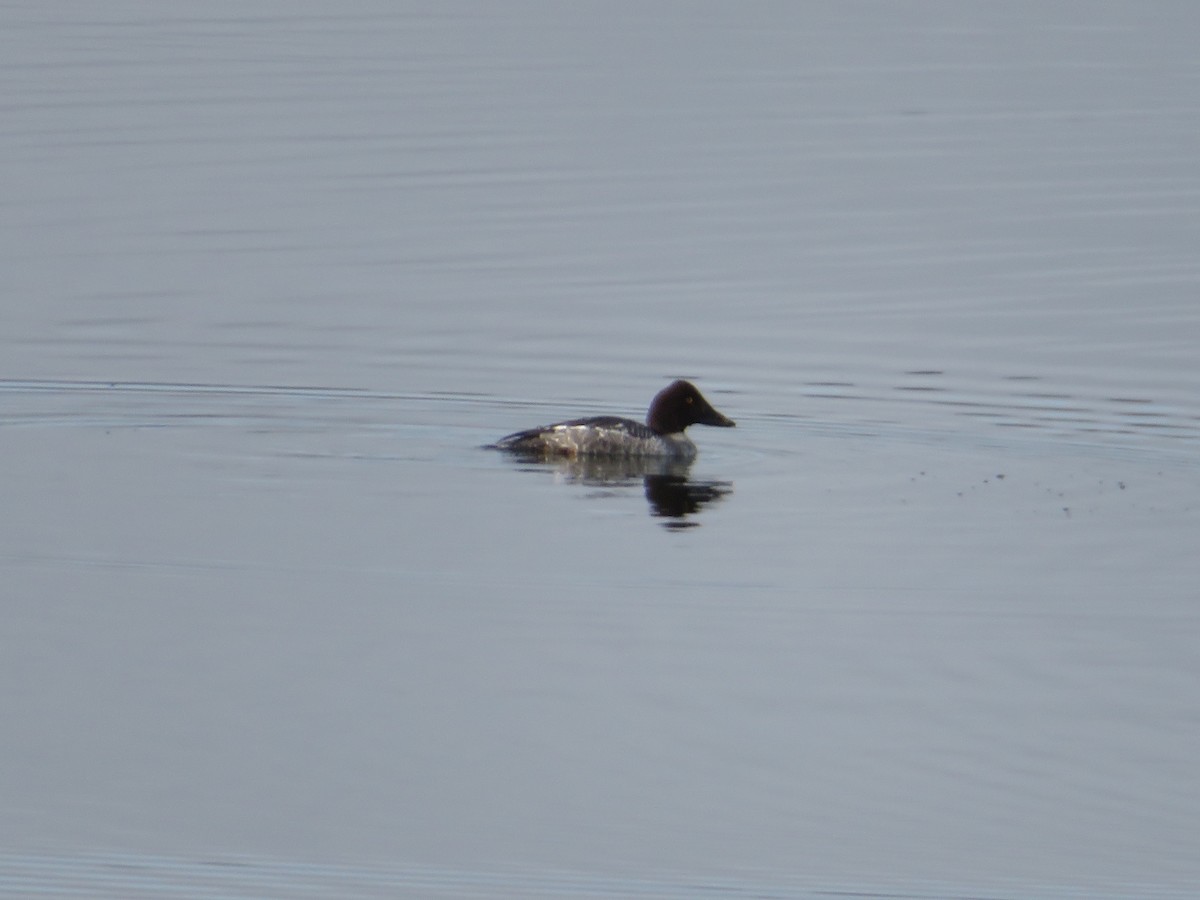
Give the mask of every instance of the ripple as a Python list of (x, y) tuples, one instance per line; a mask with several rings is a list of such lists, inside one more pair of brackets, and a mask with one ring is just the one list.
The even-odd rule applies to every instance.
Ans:
[[(196, 898), (240, 896), (279, 900), (320, 896), (357, 900), (400, 897), (445, 898), (514, 898), (543, 897), (588, 898), (640, 897), (669, 899), (698, 897), (814, 900), (838, 896), (928, 900), (974, 897), (990, 900), (1021, 897), (1030, 900), (1060, 900), (1081, 895), (1072, 887), (1025, 885), (954, 885), (939, 883), (892, 885), (820, 882), (814, 879), (771, 880), (766, 878), (710, 879), (699, 874), (671, 879), (621, 878), (554, 870), (512, 868), (488, 871), (411, 865), (370, 866), (291, 862), (248, 857), (196, 859), (143, 854), (87, 853), (76, 855), (0, 854), (0, 893), (51, 898), (85, 896), (96, 900), (171, 897)], [(1171, 887), (1140, 885), (1098, 890), (1088, 885), (1087, 896), (1096, 900), (1133, 896), (1154, 900), (1171, 900), (1189, 895)]]
[[(1016, 432), (1047, 450), (1085, 446), (1093, 450), (1191, 460), (1200, 459), (1200, 406), (1178, 395), (1165, 400), (1148, 391), (1058, 383), (1037, 375), (1008, 375), (991, 379), (969, 379), (930, 369), (876, 375), (869, 379), (837, 378), (722, 392), (742, 425), (735, 438), (716, 439), (746, 452), (796, 449), (791, 432), (942, 442), (994, 443)], [(589, 398), (536, 399), (460, 391), (403, 392), (316, 385), (79, 381), (0, 379), (0, 393), (8, 398), (0, 418), (0, 427), (265, 427), (371, 431), (437, 427), (448, 432), (465, 427), (482, 436), (552, 415), (623, 412), (610, 403)]]

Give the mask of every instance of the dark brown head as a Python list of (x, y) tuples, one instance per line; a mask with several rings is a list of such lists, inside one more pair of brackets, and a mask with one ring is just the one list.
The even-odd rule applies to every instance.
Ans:
[(735, 423), (714, 409), (692, 384), (683, 380), (677, 380), (658, 393), (652, 401), (647, 416), (647, 425), (658, 434), (674, 434), (683, 432), (689, 425), (700, 424), (722, 427), (734, 427)]

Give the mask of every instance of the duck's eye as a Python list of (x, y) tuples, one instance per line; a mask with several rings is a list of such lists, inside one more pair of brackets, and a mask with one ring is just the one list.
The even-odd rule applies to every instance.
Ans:
[(689, 396), (685, 398), (685, 402), (689, 405), (693, 403), (693, 397)]

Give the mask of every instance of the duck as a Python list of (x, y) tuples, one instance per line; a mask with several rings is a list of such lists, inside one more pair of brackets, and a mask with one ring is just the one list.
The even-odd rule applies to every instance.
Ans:
[(695, 458), (698, 449), (685, 432), (690, 425), (735, 428), (735, 422), (715, 409), (691, 382), (677, 379), (657, 393), (651, 401), (644, 423), (632, 419), (609, 415), (577, 418), (516, 432), (500, 439), (488, 447), (521, 456), (548, 458), (659, 458), (688, 461)]

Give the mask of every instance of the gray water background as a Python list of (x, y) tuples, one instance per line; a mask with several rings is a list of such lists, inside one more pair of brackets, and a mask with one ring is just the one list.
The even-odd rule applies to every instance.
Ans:
[[(118, 2), (8, 3), (0, 11), (0, 504), (0, 896), (829, 896), (1191, 896), (1200, 878), (1200, 60), (1200, 7), (1187, 3), (432, 4), (247, 2), (186, 5)], [(519, 465), (479, 447), (509, 431), (590, 412), (637, 415), (672, 377), (690, 377), (737, 429), (692, 429), (701, 453), (673, 509), (637, 474)]]

